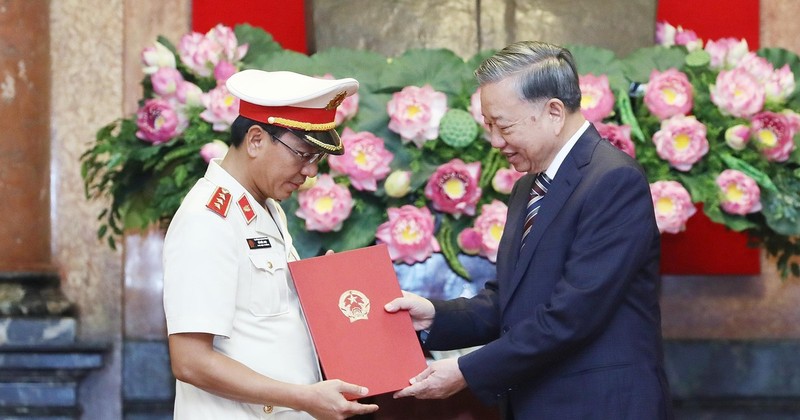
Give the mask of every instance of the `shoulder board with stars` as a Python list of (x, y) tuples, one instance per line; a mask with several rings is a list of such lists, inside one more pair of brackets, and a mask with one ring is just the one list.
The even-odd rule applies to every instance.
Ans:
[(228, 209), (230, 205), (231, 199), (231, 195), (229, 191), (219, 186), (209, 200), (206, 206), (208, 208), (213, 212), (226, 219)]
[(248, 225), (256, 218), (255, 212), (251, 206), (245, 194), (243, 194), (237, 203)]

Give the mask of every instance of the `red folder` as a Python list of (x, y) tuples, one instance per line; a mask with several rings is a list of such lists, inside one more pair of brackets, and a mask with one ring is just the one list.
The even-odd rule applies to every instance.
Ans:
[[(426, 362), (409, 315), (406, 311), (386, 313), (384, 305), (402, 294), (386, 244), (374, 246), (291, 262), (289, 267), (326, 379), (337, 379), (369, 388), (369, 396), (400, 390), (409, 385), (409, 379), (426, 369)], [(358, 397), (347, 395), (351, 400)]]

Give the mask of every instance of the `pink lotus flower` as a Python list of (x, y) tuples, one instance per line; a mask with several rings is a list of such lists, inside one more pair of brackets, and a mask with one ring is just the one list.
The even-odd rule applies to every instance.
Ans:
[(780, 104), (784, 103), (796, 88), (795, 77), (788, 64), (785, 65), (779, 69), (773, 71), (765, 84), (765, 94), (767, 103)]
[(760, 211), (762, 207), (760, 201), (760, 189), (754, 180), (742, 172), (731, 169), (726, 169), (716, 179), (716, 183), (719, 187), (722, 195), (721, 206), (724, 211), (733, 214), (743, 215)]
[(218, 85), (226, 82), (228, 78), (238, 71), (237, 67), (233, 64), (226, 60), (221, 60), (215, 65), (213, 73), (215, 79)]
[(723, 114), (730, 115), (742, 118), (747, 118), (758, 112), (763, 108), (765, 100), (765, 91), (763, 85), (759, 83), (755, 77), (746, 70), (740, 68), (736, 68), (732, 70), (723, 70), (717, 75), (716, 83), (710, 86), (711, 101), (720, 108)]
[(492, 186), (494, 190), (502, 194), (510, 194), (516, 181), (525, 175), (525, 173), (517, 171), (512, 168), (499, 168), (496, 172), (492, 180)]
[(474, 228), (469, 227), (462, 230), (457, 237), (457, 243), (459, 247), (465, 254), (472, 255), (477, 255), (481, 252), (482, 239), (482, 235)]
[(232, 63), (240, 61), (246, 54), (249, 48), (248, 44), (238, 45), (238, 41), (234, 31), (231, 27), (219, 24), (206, 33), (206, 39), (215, 44), (219, 49), (219, 59), (224, 59)]
[(197, 75), (203, 77), (210, 77), (215, 67), (222, 59), (235, 64), (245, 55), (248, 49), (248, 44), (237, 46), (238, 41), (234, 32), (230, 27), (219, 24), (204, 35), (197, 32), (188, 33), (181, 38), (178, 47), (179, 56), (184, 64)]
[(786, 117), (791, 131), (793, 135), (800, 132), (800, 114), (790, 109), (783, 109), (780, 113)]
[(790, 120), (785, 114), (770, 112), (762, 112), (754, 116), (751, 120), (751, 128), (754, 142), (758, 147), (767, 160), (777, 162), (784, 162), (788, 160), (795, 147), (793, 138), (796, 133), (796, 129), (792, 124)]
[(750, 129), (747, 125), (737, 124), (725, 130), (725, 140), (727, 145), (733, 149), (739, 151), (745, 149), (750, 140)]
[(297, 196), (299, 207), (295, 214), (306, 221), (305, 226), (308, 231), (330, 232), (340, 230), (344, 221), (348, 218), (354, 206), (354, 202), (350, 193), (346, 187), (336, 184), (330, 174), (321, 174), (314, 186), (304, 191), (299, 191)]
[(141, 53), (141, 60), (143, 67), (143, 72), (146, 74), (151, 75), (161, 68), (176, 68), (176, 59), (174, 54), (169, 49), (159, 42), (156, 42), (151, 46), (144, 48)]
[(384, 182), (384, 186), (386, 193), (389, 197), (398, 198), (405, 196), (410, 190), (411, 172), (409, 171), (396, 170), (390, 174)]
[(429, 179), (424, 191), (427, 198), (432, 201), (433, 208), (439, 211), (456, 215), (465, 214), (472, 216), (475, 212), (477, 203), (481, 196), (481, 189), (478, 185), (481, 167), (479, 162), (465, 163), (459, 159), (454, 159), (438, 167)]
[(702, 41), (693, 30), (688, 30), (681, 28), (683, 27), (678, 26), (677, 31), (675, 35), (675, 44), (677, 45), (686, 47), (687, 51), (693, 51), (698, 50), (703, 48), (703, 43)]
[(158, 98), (146, 100), (144, 104), (137, 112), (137, 125), (138, 129), (135, 135), (140, 139), (155, 144), (165, 143), (183, 132), (187, 125), (187, 120), (180, 111), (175, 108), (173, 102), (163, 99)]
[(631, 138), (631, 127), (627, 125), (618, 125), (611, 123), (607, 124), (601, 123), (594, 123), (595, 127), (601, 136), (605, 138), (616, 147), (635, 159), (635, 146)]
[(405, 205), (399, 208), (387, 208), (388, 220), (377, 228), (376, 237), (379, 241), (387, 244), (391, 259), (396, 262), (401, 261), (407, 264), (426, 261), (434, 252), (440, 251), (440, 246), (434, 235), (434, 219), (427, 207), (420, 208), (410, 205)]
[(202, 98), (204, 94), (202, 90), (195, 84), (187, 81), (184, 81), (179, 84), (176, 92), (176, 96), (179, 102), (188, 106), (193, 106), (197, 107), (202, 106)]
[(394, 132), (400, 135), (403, 143), (413, 142), (416, 146), (421, 148), (426, 141), (436, 139), (438, 135), (439, 124), (447, 109), (447, 98), (444, 93), (436, 91), (428, 84), (422, 87), (408, 86), (393, 94), (387, 105), (387, 111), (390, 117), (388, 128)]
[(675, 169), (682, 171), (689, 171), (694, 163), (700, 160), (709, 151), (709, 145), (706, 135), (706, 127), (692, 116), (677, 115), (662, 121), (660, 130), (653, 135), (653, 141), (656, 147), (657, 154), (663, 159), (667, 160)]
[(702, 41), (699, 39), (694, 31), (684, 29), (680, 26), (675, 27), (666, 22), (660, 21), (656, 23), (655, 43), (662, 46), (669, 47), (676, 45), (685, 46), (689, 52), (702, 48)]
[(678, 233), (684, 230), (687, 220), (697, 211), (691, 200), (691, 197), (687, 190), (679, 183), (675, 181), (658, 181), (650, 185), (652, 199), (658, 228), (661, 233)]
[(202, 146), (199, 152), (204, 161), (207, 163), (211, 161), (211, 159), (220, 158), (224, 157), (230, 147), (224, 142), (217, 139)]
[(168, 67), (159, 68), (155, 73), (152, 74), (150, 78), (153, 90), (156, 94), (162, 97), (168, 97), (176, 95), (177, 92), (180, 85), (184, 83), (183, 77), (177, 69)]
[(769, 61), (753, 52), (747, 52), (734, 66), (734, 68), (743, 69), (755, 77), (758, 82), (763, 85), (768, 81), (774, 72), (774, 68)]
[(655, 43), (662, 46), (666, 47), (670, 47), (675, 45), (675, 36), (677, 32), (677, 28), (667, 22), (663, 21), (657, 21), (656, 24), (655, 39)]
[(710, 67), (713, 69), (731, 69), (750, 51), (746, 39), (723, 38), (716, 41), (708, 41), (704, 49), (711, 56)]
[(654, 69), (651, 73), (644, 97), (644, 102), (651, 113), (661, 120), (666, 119), (675, 115), (687, 115), (691, 111), (693, 104), (693, 88), (686, 75), (673, 67), (663, 72)]
[(506, 222), (508, 209), (507, 205), (498, 200), (494, 200), (489, 204), (484, 204), (481, 209), (481, 214), (475, 219), (474, 228), (481, 236), (481, 240), (480, 255), (484, 256), (492, 262), (496, 262), (499, 243), (503, 233)]
[(598, 122), (611, 115), (614, 105), (614, 96), (611, 91), (608, 79), (606, 75), (595, 76), (592, 74), (586, 74), (579, 77), (580, 88), (581, 92), (581, 111), (584, 117), (591, 122)]
[(228, 129), (238, 115), (239, 99), (230, 93), (224, 84), (221, 84), (207, 93), (202, 95), (201, 100), (204, 107), (207, 108), (199, 115), (202, 119), (213, 124), (214, 131), (224, 131)]
[(386, 177), (390, 171), (389, 164), (395, 156), (384, 147), (384, 140), (369, 132), (355, 132), (348, 127), (344, 129), (341, 137), (345, 153), (339, 156), (330, 156), (328, 161), (331, 169), (338, 173), (348, 175), (352, 186), (358, 190), (377, 191), (377, 181)]

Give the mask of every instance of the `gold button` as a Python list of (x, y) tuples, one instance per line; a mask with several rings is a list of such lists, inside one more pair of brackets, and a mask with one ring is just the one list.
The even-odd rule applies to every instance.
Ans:
[(267, 264), (268, 268), (271, 269), (273, 268), (273, 265), (271, 261), (268, 261)]
[(267, 414), (271, 414), (273, 411), (273, 406), (271, 405), (266, 405), (263, 407), (263, 411)]

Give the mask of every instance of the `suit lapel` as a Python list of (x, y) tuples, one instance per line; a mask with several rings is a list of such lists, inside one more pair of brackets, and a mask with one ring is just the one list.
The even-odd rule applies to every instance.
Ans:
[[(543, 238), (544, 234), (555, 219), (579, 183), (582, 177), (580, 169), (590, 161), (592, 152), (599, 139), (599, 135), (592, 125), (576, 143), (573, 148), (562, 163), (537, 215), (531, 231), (525, 241), (525, 246), (520, 248), (520, 243), (522, 232), (518, 213), (515, 217), (514, 233), (517, 250), (507, 250), (513, 259), (510, 265), (512, 271), (508, 283), (508, 290), (502, 294), (505, 298), (501, 305), (507, 304), (531, 263), (533, 254)], [(523, 212), (526, 202), (522, 204)], [(524, 202), (522, 198), (517, 202)], [(512, 217), (511, 210), (508, 217)]]
[(522, 233), (523, 213), (525, 210), (530, 189), (535, 178), (533, 175), (528, 174), (518, 180), (511, 194), (509, 204), (509, 208), (507, 213), (506, 222), (501, 240), (498, 246), (497, 273), (497, 279), (506, 279), (510, 277), (518, 260), (519, 252), (519, 245)]

